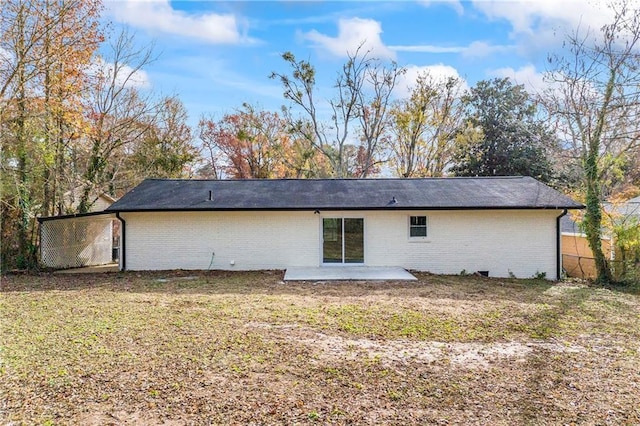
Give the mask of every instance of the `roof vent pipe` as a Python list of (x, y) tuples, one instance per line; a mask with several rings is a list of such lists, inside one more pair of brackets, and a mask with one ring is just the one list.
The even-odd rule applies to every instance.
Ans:
[(209, 190), (208, 200), (211, 201), (212, 201), (212, 190)]

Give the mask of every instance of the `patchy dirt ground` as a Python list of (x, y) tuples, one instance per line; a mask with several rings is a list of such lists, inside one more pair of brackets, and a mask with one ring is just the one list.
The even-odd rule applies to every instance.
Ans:
[(594, 424), (640, 424), (640, 296), (577, 284), (417, 274), (419, 282), (282, 283), (282, 271), (241, 273), (180, 271), (159, 273), (117, 273), (86, 275), (15, 275), (2, 277), (0, 303), (0, 424), (170, 425), (215, 424)]

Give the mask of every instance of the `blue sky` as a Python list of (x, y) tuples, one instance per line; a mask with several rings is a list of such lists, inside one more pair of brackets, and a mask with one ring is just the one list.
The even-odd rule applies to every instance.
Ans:
[(271, 110), (278, 110), (285, 102), (279, 82), (267, 78), (272, 71), (286, 72), (288, 68), (280, 56), (285, 51), (292, 51), (297, 58), (309, 60), (317, 69), (319, 99), (332, 97), (331, 85), (348, 52), (353, 52), (361, 43), (381, 60), (393, 60), (408, 70), (396, 93), (401, 98), (420, 72), (428, 71), (434, 75), (459, 76), (471, 87), (480, 79), (509, 76), (533, 91), (545, 85), (542, 79), (548, 53), (559, 49), (565, 34), (580, 26), (598, 28), (607, 22), (609, 11), (596, 1), (537, 0), (527, 1), (361, 1), (357, 2), (339, 1), (172, 1), (106, 0), (106, 16), (113, 24), (114, 31), (124, 26), (135, 33), (138, 46), (153, 45), (157, 60), (145, 68), (139, 79), (148, 88), (165, 95), (177, 94), (185, 104), (193, 124), (204, 114), (220, 118), (246, 102)]

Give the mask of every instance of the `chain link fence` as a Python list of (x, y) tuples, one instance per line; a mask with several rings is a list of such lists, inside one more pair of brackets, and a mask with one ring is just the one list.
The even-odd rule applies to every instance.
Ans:
[(593, 257), (582, 256), (571, 254), (562, 254), (562, 265), (567, 276), (585, 279), (594, 279), (596, 275), (595, 261)]
[[(595, 259), (592, 257), (567, 254), (563, 254), (563, 268), (567, 276), (584, 279), (593, 279), (597, 278), (597, 270), (595, 264)], [(614, 279), (620, 281), (637, 280), (640, 275), (640, 262), (633, 261), (611, 260), (607, 260), (609, 265)]]
[(113, 224), (115, 217), (112, 213), (105, 215), (94, 215), (82, 217), (54, 218), (49, 218), (40, 222), (40, 260), (42, 265), (48, 268), (60, 269), (102, 265), (112, 263), (114, 259), (113, 240)]

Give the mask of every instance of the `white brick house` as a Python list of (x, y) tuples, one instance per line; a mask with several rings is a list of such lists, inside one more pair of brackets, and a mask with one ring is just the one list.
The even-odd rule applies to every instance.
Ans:
[(526, 177), (498, 177), (490, 178), (262, 180), (146, 180), (105, 211), (115, 213), (122, 222), (121, 269), (134, 270), (191, 269), (227, 269), (231, 270), (280, 269), (297, 266), (336, 267), (343, 265), (392, 266), (444, 274), (483, 271), (494, 277), (546, 275), (548, 279), (556, 279), (561, 269), (559, 219), (567, 210), (584, 207), (534, 179)]

